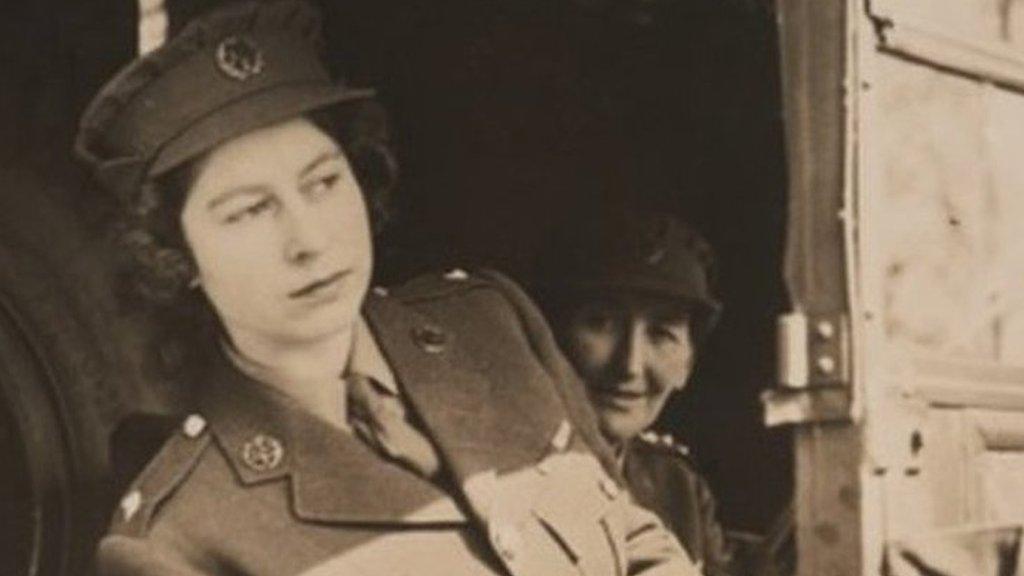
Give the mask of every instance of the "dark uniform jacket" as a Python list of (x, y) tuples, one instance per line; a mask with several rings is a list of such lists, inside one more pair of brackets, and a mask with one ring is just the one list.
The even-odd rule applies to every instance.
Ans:
[(369, 294), (362, 312), (408, 403), (440, 455), (449, 481), (435, 484), (382, 457), (357, 438), (318, 419), (268, 387), (250, 379), (219, 354), (204, 379), (200, 414), (188, 417), (136, 480), (116, 511), (112, 530), (98, 548), (99, 572), (104, 575), (249, 575), (364, 576), (505, 574), (532, 576), (632, 574), (686, 576), (698, 574), (684, 552), (652, 514), (635, 506), (616, 481), (615, 461), (602, 445), (582, 392), (535, 309), (514, 285), (495, 275), (484, 278), (456, 274), (418, 281), (387, 296)]
[(727, 552), (723, 531), (716, 517), (714, 497), (707, 484), (691, 460), (684, 447), (678, 445), (669, 437), (645, 433), (629, 442), (624, 449), (622, 466), (626, 482), (637, 503), (654, 512), (677, 537), (706, 576), (722, 576), (736, 572), (730, 566), (730, 556)]

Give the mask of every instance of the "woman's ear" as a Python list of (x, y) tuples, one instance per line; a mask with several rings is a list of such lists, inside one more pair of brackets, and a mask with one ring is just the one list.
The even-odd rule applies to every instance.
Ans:
[(128, 261), (125, 271), (131, 292), (147, 301), (155, 303), (169, 303), (175, 301), (188, 291), (199, 278), (198, 270), (189, 254), (182, 248), (163, 246), (151, 231), (138, 227), (119, 234), (118, 242)]
[(199, 277), (198, 270), (190, 256), (181, 249), (162, 247), (156, 249), (156, 269), (160, 271), (155, 279), (161, 284), (162, 291), (172, 298), (176, 298), (186, 291), (198, 288), (201, 284)]

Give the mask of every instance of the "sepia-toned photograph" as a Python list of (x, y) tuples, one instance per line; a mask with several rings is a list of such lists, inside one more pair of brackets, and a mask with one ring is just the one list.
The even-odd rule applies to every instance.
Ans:
[(1001, 0), (22, 0), (0, 11), (0, 576), (1024, 576), (1024, 301), (1024, 134), (1024, 1)]

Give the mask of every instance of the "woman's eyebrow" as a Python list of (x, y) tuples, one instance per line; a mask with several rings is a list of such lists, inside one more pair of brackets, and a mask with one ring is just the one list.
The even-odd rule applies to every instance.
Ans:
[(335, 160), (343, 155), (342, 151), (337, 149), (323, 152), (301, 170), (298, 175), (300, 178), (305, 176), (314, 170), (322, 164), (329, 161)]
[(234, 198), (241, 196), (260, 194), (265, 191), (265, 186), (257, 184), (247, 185), (234, 188), (216, 196), (207, 202), (207, 209), (212, 210)]
[(652, 315), (655, 320), (664, 323), (686, 323), (690, 322), (692, 314), (690, 310), (683, 308), (674, 308), (659, 311)]

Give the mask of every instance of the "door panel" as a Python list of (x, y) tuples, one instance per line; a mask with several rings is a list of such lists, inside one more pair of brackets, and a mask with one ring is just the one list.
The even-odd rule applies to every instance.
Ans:
[(875, 0), (872, 4), (877, 15), (897, 21), (912, 21), (959, 40), (986, 44), (1024, 51), (1024, 12), (1024, 3), (1019, 0)]
[[(1011, 0), (934, 1), (886, 0), (869, 3), (852, 25), (858, 53), (850, 62), (848, 84), (858, 88), (849, 113), (857, 132), (848, 166), (857, 173), (851, 191), (859, 209), (852, 266), (858, 287), (851, 306), (860, 329), (855, 329), (856, 388), (863, 393), (865, 446), (862, 462), (867, 485), (862, 505), (867, 574), (876, 572), (892, 543), (954, 533), (983, 541), (990, 527), (1024, 525), (1024, 506), (1013, 496), (1024, 489), (1024, 387), (1021, 284), (1024, 273), (1024, 242), (1018, 228), (1024, 220), (1024, 164), (1019, 157), (1024, 131), (1024, 38), (1017, 30), (1018, 2)], [(980, 546), (975, 553), (997, 555), (995, 548)]]
[(881, 54), (876, 61), (873, 96), (875, 111), (872, 141), (863, 143), (869, 160), (877, 163), (877, 187), (864, 191), (873, 197), (878, 221), (870, 223), (881, 251), (880, 265), (885, 333), (891, 344), (916, 352), (977, 358), (993, 358), (995, 347), (993, 328), (980, 314), (988, 305), (988, 294), (977, 288), (997, 264), (990, 225), (995, 207), (986, 139), (986, 88), (976, 82)]
[[(1019, 539), (1024, 517), (1024, 435), (1024, 205), (1024, 0), (846, 0), (843, 13), (834, 3), (781, 3), (783, 40), (783, 62), (797, 64), (785, 71), (791, 179), (790, 266), (805, 260), (828, 280), (806, 283), (807, 276), (788, 275), (796, 309), (814, 319), (820, 299), (836, 279), (847, 278), (846, 298), (832, 298), (828, 312), (849, 317), (850, 371), (848, 422), (824, 422), (811, 411), (797, 419), (797, 505), (799, 574), (879, 574), (930, 573), (913, 566), (904, 552), (916, 550), (947, 566), (973, 566), (963, 574), (996, 573), (993, 567), (1020, 560), (1006, 555), (1006, 538)], [(822, 144), (836, 141), (800, 127), (813, 110), (833, 110), (838, 92), (845, 121), (828, 126), (831, 135), (843, 134), (841, 154)], [(826, 526), (819, 511), (843, 500), (832, 487), (853, 487), (856, 513), (833, 515), (835, 522)], [(814, 68), (827, 47), (843, 47), (834, 64), (843, 70)], [(804, 358), (813, 375), (817, 334), (809, 330)], [(841, 539), (821, 538), (827, 532), (860, 535), (861, 548), (853, 550)], [(815, 396), (824, 386), (812, 378), (791, 394)], [(808, 181), (804, 175), (839, 172), (842, 181)], [(838, 224), (839, 234), (814, 236), (824, 223)], [(838, 248), (844, 256), (836, 262), (822, 256)], [(946, 564), (954, 550), (962, 564)], [(770, 396), (769, 417), (778, 399)], [(798, 240), (817, 239), (810, 247)]]
[(969, 446), (970, 507), (971, 517), (979, 522), (1024, 524), (1024, 500), (1007, 496), (1015, 495), (1024, 484), (1024, 422), (1019, 413), (988, 411), (967, 411), (965, 417), (974, 436)]

